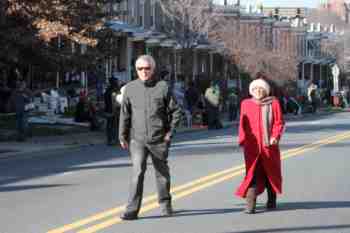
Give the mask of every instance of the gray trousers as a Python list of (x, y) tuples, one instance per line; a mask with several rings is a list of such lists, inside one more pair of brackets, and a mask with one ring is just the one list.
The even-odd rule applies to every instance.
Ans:
[(162, 142), (154, 144), (150, 144), (133, 140), (131, 140), (130, 145), (130, 154), (132, 162), (132, 178), (130, 186), (130, 190), (128, 204), (125, 212), (132, 213), (138, 213), (140, 209), (142, 203), (143, 189), (144, 175), (147, 167), (147, 159), (150, 154), (152, 161), (155, 171), (156, 184), (158, 193), (158, 201), (161, 205), (166, 204), (164, 205), (171, 203), (170, 186), (170, 177), (169, 168), (167, 160), (168, 156), (168, 143)]

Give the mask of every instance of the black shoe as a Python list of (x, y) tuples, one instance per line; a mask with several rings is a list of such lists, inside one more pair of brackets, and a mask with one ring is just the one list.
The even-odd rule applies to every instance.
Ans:
[(266, 207), (267, 210), (275, 210), (277, 207), (276, 202), (267, 202)]
[(276, 193), (273, 190), (270, 184), (271, 183), (267, 183), (267, 193), (268, 199), (266, 205), (266, 209), (268, 210), (272, 210), (276, 209), (277, 205), (276, 201), (277, 197)]
[(138, 219), (138, 217), (136, 213), (130, 213), (126, 212), (119, 217), (123, 220), (134, 220)]
[(275, 210), (277, 207), (276, 199), (276, 195), (273, 195), (275, 196), (269, 198), (266, 204), (266, 209), (269, 210)]
[(171, 216), (173, 214), (173, 210), (171, 204), (163, 204), (165, 205), (161, 205), (161, 216)]

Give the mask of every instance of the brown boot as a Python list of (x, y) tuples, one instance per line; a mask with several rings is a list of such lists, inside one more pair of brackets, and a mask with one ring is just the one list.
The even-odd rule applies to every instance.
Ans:
[(249, 214), (253, 214), (255, 213), (256, 205), (256, 188), (248, 188), (247, 194), (246, 197), (247, 206), (246, 207), (245, 213)]
[(271, 210), (276, 209), (276, 194), (273, 189), (269, 183), (268, 181), (267, 187), (267, 191), (268, 199), (266, 205), (267, 210)]

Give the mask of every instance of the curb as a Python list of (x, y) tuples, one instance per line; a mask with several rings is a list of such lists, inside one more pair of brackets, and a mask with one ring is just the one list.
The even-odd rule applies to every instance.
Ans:
[[(105, 143), (104, 139), (98, 139), (92, 142), (82, 143), (76, 143), (72, 144), (68, 143), (66, 144), (53, 146), (48, 148), (43, 148), (41, 147), (24, 150), (21, 151), (21, 149), (6, 148), (2, 149), (10, 152), (0, 153), (0, 160), (13, 159), (14, 159), (21, 155), (27, 154), (32, 154), (30, 155), (24, 157), (29, 158), (40, 156), (45, 156), (43, 155), (31, 155), (33, 154), (31, 153), (39, 152), (43, 153), (44, 152), (48, 152), (48, 153), (53, 151), (69, 149), (77, 148), (87, 146), (101, 145)], [(176, 134), (184, 134), (196, 132), (207, 131), (209, 130), (206, 128), (183, 128), (180, 130), (178, 130)], [(238, 124), (238, 120), (233, 122), (223, 122), (223, 128), (226, 129)], [(120, 148), (118, 143), (116, 147)]]
[[(104, 139), (98, 139), (93, 142), (81, 143), (68, 143), (61, 145), (53, 146), (49, 148), (36, 148), (21, 151), (20, 149), (7, 148), (1, 149), (4, 151), (10, 151), (8, 152), (0, 153), (0, 160), (4, 160), (14, 158), (16, 158), (21, 155), (38, 152), (50, 152), (60, 150), (70, 149), (82, 147), (87, 146), (91, 146), (105, 144)], [(331, 114), (344, 113), (350, 110), (345, 109), (338, 111), (327, 111), (322, 110), (314, 114), (308, 113), (300, 115), (287, 115), (283, 118), (287, 121), (290, 120), (296, 120), (308, 118), (315, 116), (322, 116)], [(208, 128), (181, 128), (176, 134), (184, 134), (191, 133), (195, 132), (208, 131)], [(222, 121), (223, 129), (225, 129), (239, 125), (237, 120), (230, 122), (226, 121)], [(43, 155), (28, 155), (27, 157), (45, 156)], [(119, 145), (114, 145), (119, 148)]]

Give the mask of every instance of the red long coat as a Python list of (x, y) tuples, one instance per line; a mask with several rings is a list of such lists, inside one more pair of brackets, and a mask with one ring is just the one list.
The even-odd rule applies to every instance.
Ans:
[[(279, 145), (264, 146), (263, 141), (263, 126), (261, 106), (252, 99), (245, 99), (241, 104), (240, 122), (239, 129), (239, 145), (243, 146), (246, 170), (246, 175), (243, 181), (238, 188), (235, 194), (244, 198), (255, 173), (256, 171), (256, 177), (257, 187), (256, 194), (259, 195), (264, 191), (266, 179), (268, 179), (273, 189), (277, 193), (282, 193), (282, 186), (281, 163)], [(283, 132), (284, 126), (283, 116), (279, 102), (277, 99), (273, 99), (272, 104), (272, 121), (270, 125), (270, 138), (274, 137), (279, 140)]]

